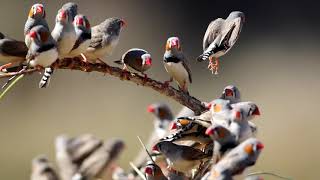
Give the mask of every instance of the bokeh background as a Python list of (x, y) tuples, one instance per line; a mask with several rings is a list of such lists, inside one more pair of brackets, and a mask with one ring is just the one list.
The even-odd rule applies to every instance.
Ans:
[[(190, 88), (190, 93), (204, 101), (208, 101), (219, 96), (225, 85), (234, 84), (240, 88), (243, 100), (255, 101), (260, 107), (262, 116), (253, 121), (259, 125), (259, 137), (266, 146), (257, 164), (251, 171), (258, 170), (271, 171), (297, 179), (312, 180), (318, 179), (320, 163), (319, 149), (320, 145), (319, 117), (320, 59), (319, 37), (320, 27), (319, 4), (310, 0), (298, 1), (203, 1), (166, 0), (161, 1), (141, 0), (78, 0), (79, 12), (87, 15), (93, 26), (111, 16), (126, 18), (127, 26), (122, 33), (119, 45), (107, 62), (117, 59), (129, 48), (135, 47), (147, 49), (153, 55), (154, 65), (148, 72), (149, 76), (162, 81), (169, 79), (162, 64), (165, 40), (170, 36), (180, 37), (184, 51), (190, 62), (194, 81)], [(126, 141), (128, 147), (120, 160), (120, 165), (128, 168), (128, 163), (140, 148), (135, 135), (139, 135), (146, 139), (151, 130), (153, 117), (146, 112), (146, 107), (151, 103), (160, 101), (169, 103), (175, 112), (179, 111), (181, 105), (149, 89), (140, 87), (130, 82), (122, 82), (115, 78), (95, 73), (58, 70), (54, 76), (48, 89), (38, 89), (39, 74), (28, 76), (17, 84), (15, 88), (0, 102), (0, 179), (10, 179), (17, 180), (29, 178), (31, 158), (44, 152), (54, 161), (54, 138), (60, 134), (78, 135), (84, 133), (91, 133), (101, 138), (120, 137)], [(214, 76), (206, 69), (207, 63), (196, 63), (195, 58), (201, 53), (203, 36), (209, 22), (218, 17), (227, 17), (232, 10), (242, 10), (246, 15), (246, 21), (239, 40), (230, 52), (221, 59), (221, 67), (219, 76)], [(23, 40), (23, 29), (29, 8), (37, 1), (1, 0), (0, 15), (0, 31), (14, 38)], [(48, 25), (53, 29), (55, 14), (65, 1), (49, 1), (41, 1), (46, 5)], [(265, 179), (274, 179), (272, 176)]]

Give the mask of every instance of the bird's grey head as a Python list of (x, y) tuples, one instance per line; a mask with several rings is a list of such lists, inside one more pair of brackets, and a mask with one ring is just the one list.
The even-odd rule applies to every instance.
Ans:
[(69, 11), (70, 15), (70, 20), (73, 21), (75, 17), (78, 13), (78, 8), (77, 4), (72, 2), (67, 2), (69, 3), (65, 3), (62, 7), (62, 9)]
[(155, 103), (153, 104), (152, 104), (147, 107), (147, 111), (154, 114), (157, 118), (157, 119), (162, 120), (173, 120), (173, 114), (170, 108), (167, 104), (163, 103)]
[(225, 87), (223, 91), (222, 96), (221, 98), (224, 99), (229, 100), (235, 102), (236, 102), (240, 101), (240, 97), (241, 98), (239, 89), (235, 86), (233, 85), (229, 85)]
[(147, 176), (151, 176), (151, 177), (155, 176), (156, 172), (160, 170), (161, 171), (160, 167), (155, 164), (152, 162), (148, 163), (147, 164), (145, 167), (144, 171), (146, 175)]
[(258, 155), (262, 150), (264, 147), (264, 146), (260, 141), (255, 138), (250, 138), (246, 140), (239, 146), (242, 146), (243, 149), (245, 153), (246, 153), (250, 156)]
[(30, 32), (26, 35), (30, 37), (32, 41), (38, 44), (42, 43), (46, 43), (49, 39), (50, 35), (50, 31), (49, 33), (48, 29), (41, 25), (39, 25), (34, 27), (29, 31)]
[(106, 30), (109, 35), (114, 35), (118, 36), (122, 29), (126, 24), (124, 20), (119, 18), (109, 18), (107, 19), (103, 22), (105, 26)]
[(227, 19), (232, 19), (241, 18), (241, 21), (244, 22), (245, 20), (245, 16), (243, 12), (238, 11), (234, 11), (230, 13)]
[(79, 14), (77, 15), (76, 15), (73, 22), (74, 26), (75, 27), (82, 30), (86, 32), (91, 32), (91, 27), (89, 21), (86, 16)]
[(28, 15), (29, 18), (38, 19), (42, 19), (43, 17), (43, 20), (46, 16), (46, 13), (43, 5), (38, 3), (36, 4), (34, 4), (31, 8)]
[(171, 148), (172, 150), (172, 146), (174, 145), (172, 142), (168, 141), (160, 141), (162, 142), (158, 142), (154, 147), (153, 145), (152, 151), (160, 152), (166, 154)]
[(166, 46), (166, 51), (172, 50), (176, 50), (180, 51), (181, 50), (181, 46), (180, 41), (178, 37), (171, 37), (167, 39)]
[(234, 110), (234, 115), (236, 119), (241, 120), (252, 120), (255, 116), (259, 116), (260, 114), (260, 112), (258, 106), (254, 103), (249, 101), (247, 102), (242, 102), (238, 103), (233, 106)]
[(229, 134), (230, 134), (229, 130), (224, 127), (220, 125), (214, 125), (209, 127), (208, 127), (205, 133), (205, 134), (214, 138), (215, 139), (220, 139), (225, 137)]
[(144, 54), (141, 56), (142, 60), (142, 64), (143, 66), (147, 66), (147, 67), (152, 65), (152, 60), (151, 55), (147, 53), (148, 54)]

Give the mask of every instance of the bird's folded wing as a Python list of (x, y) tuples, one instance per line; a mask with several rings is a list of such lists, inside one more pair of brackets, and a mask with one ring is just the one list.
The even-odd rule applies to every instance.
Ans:
[(218, 18), (210, 23), (208, 27), (204, 36), (203, 43), (203, 50), (205, 51), (216, 38), (221, 32), (221, 27), (222, 29), (225, 20), (221, 18)]
[(23, 57), (25, 57), (27, 55), (28, 49), (25, 43), (21, 41), (8, 40), (3, 42), (2, 51), (3, 52), (8, 55)]

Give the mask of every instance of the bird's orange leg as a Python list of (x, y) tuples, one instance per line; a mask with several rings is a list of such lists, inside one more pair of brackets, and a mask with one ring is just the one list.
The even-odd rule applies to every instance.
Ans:
[(164, 81), (162, 87), (163, 89), (168, 87), (169, 85), (173, 80), (173, 79), (171, 76), (170, 79), (166, 81)]
[(209, 57), (209, 63), (208, 68), (213, 72), (211, 73), (217, 75), (218, 73), (219, 66), (219, 62), (218, 58)]
[(142, 72), (141, 72), (143, 76), (144, 74), (143, 85), (147, 82), (148, 77), (147, 74), (146, 74)]
[(130, 73), (127, 66), (126, 65), (125, 63), (122, 69), (121, 78), (122, 80), (125, 79), (129, 80), (130, 78), (129, 77), (129, 73)]
[(5, 64), (1, 66), (0, 67), (0, 72), (4, 71), (3, 70), (8, 68), (12, 66), (14, 64), (12, 63), (8, 63), (6, 64)]

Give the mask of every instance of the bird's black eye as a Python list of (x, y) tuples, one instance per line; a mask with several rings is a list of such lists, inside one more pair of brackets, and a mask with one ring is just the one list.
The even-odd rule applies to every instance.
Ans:
[(247, 115), (248, 117), (252, 115), (253, 110), (254, 109), (250, 108)]

